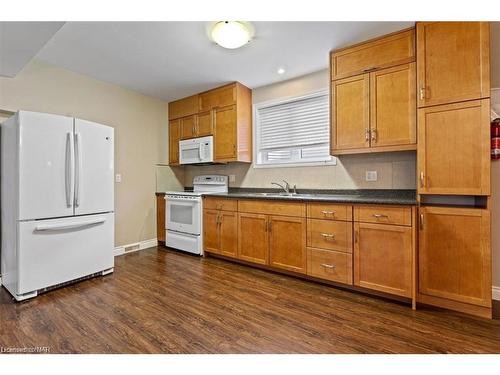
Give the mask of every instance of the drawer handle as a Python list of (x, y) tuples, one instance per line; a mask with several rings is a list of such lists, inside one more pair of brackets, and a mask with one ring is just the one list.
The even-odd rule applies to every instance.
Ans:
[(322, 267), (330, 269), (335, 269), (336, 267), (335, 265), (329, 264), (321, 264)]
[(321, 237), (322, 236), (326, 239), (335, 239), (335, 234), (323, 233), (321, 233)]
[(336, 211), (330, 211), (322, 210), (321, 213), (323, 213), (325, 215), (335, 215)]
[(388, 218), (388, 215), (382, 214), (373, 214), (374, 217), (378, 219), (381, 218)]

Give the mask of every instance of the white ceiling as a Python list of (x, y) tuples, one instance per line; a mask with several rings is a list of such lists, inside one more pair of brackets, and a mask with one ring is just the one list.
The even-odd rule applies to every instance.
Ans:
[(33, 58), (47, 41), (63, 26), (64, 22), (0, 22), (0, 76), (13, 77)]
[[(328, 52), (332, 49), (341, 47), (411, 26), (414, 22), (254, 22), (255, 36), (251, 43), (237, 50), (226, 50), (214, 44), (207, 37), (208, 22), (67, 22), (35, 57), (39, 60), (105, 81), (129, 88), (168, 101), (209, 89), (231, 81), (238, 81), (253, 88), (320, 70), (328, 67)], [(286, 66), (286, 74), (278, 75), (276, 71), (279, 66)]]

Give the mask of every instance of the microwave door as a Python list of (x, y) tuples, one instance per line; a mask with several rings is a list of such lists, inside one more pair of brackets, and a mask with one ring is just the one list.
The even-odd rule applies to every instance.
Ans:
[(198, 145), (194, 144), (189, 144), (191, 145), (184, 145), (181, 149), (181, 164), (188, 164), (197, 163), (200, 161), (199, 154), (199, 149)]

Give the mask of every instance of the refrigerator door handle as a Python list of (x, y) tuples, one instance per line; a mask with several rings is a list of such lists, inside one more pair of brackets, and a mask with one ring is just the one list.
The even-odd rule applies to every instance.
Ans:
[(65, 172), (65, 183), (66, 201), (67, 207), (72, 207), (73, 203), (72, 199), (73, 195), (73, 185), (74, 165), (74, 158), (73, 141), (72, 136), (73, 138), (73, 133), (68, 131), (66, 141), (66, 149)]
[(104, 218), (100, 218), (98, 219), (70, 223), (56, 224), (40, 224), (35, 227), (35, 231), (55, 231), (68, 229), (72, 229), (90, 226), (104, 223), (107, 220)]
[(81, 183), (82, 159), (81, 135), (81, 133), (75, 133), (75, 190), (75, 197), (74, 199), (75, 203), (75, 207), (78, 207), (80, 205)]

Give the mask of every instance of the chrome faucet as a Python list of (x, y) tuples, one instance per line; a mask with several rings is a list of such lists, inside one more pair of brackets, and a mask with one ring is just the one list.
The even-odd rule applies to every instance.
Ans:
[[(292, 194), (290, 191), (290, 185), (287, 181), (283, 180), (284, 184), (283, 185), (275, 182), (271, 182), (272, 185), (276, 185), (279, 186), (283, 190), (285, 194)], [(296, 194), (296, 185), (294, 185), (293, 190), (293, 194)]]

